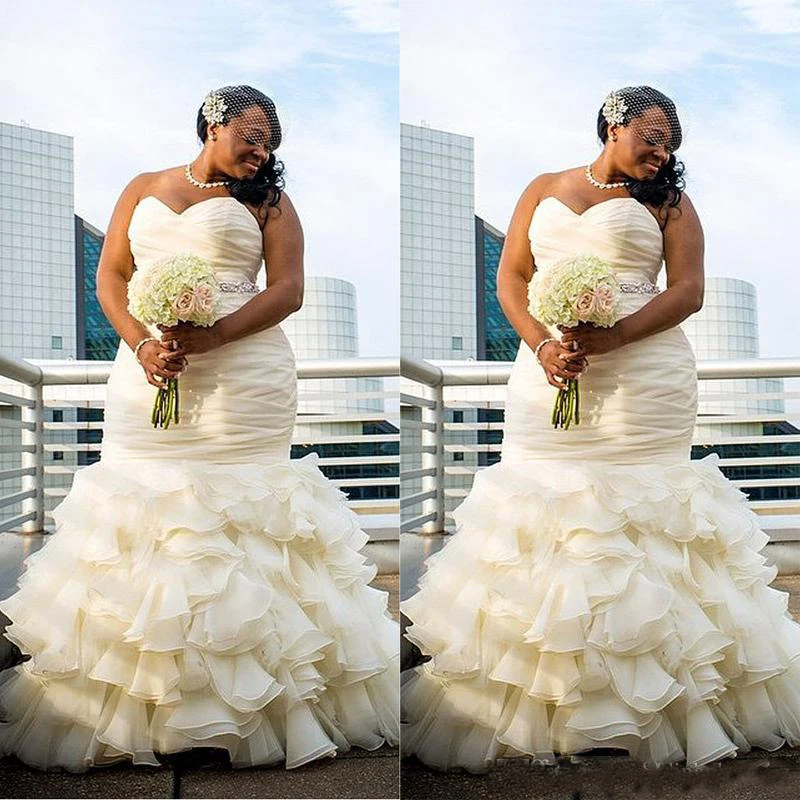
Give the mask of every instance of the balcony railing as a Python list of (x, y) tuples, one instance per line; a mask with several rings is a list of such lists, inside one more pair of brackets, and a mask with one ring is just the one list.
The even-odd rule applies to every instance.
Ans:
[[(67, 494), (75, 471), (99, 457), (103, 426), (104, 386), (110, 374), (111, 362), (32, 362), (0, 355), (0, 509), (0, 531), (45, 532), (51, 527), (52, 509)], [(298, 390), (299, 412), (292, 444), (293, 457), (313, 450), (319, 454), (319, 466), (348, 497), (350, 506), (363, 517), (363, 526), (374, 544), (390, 547), (389, 565), (395, 560), (399, 511), (399, 411), (396, 386), (399, 365), (396, 359), (352, 358), (351, 359), (298, 361)], [(386, 567), (385, 548), (382, 557)]]
[[(464, 362), (456, 364), (434, 364), (423, 360), (402, 358), (401, 363), (401, 532), (436, 533), (452, 531), (452, 510), (468, 492), (475, 472), (500, 457), (505, 389), (513, 365), (503, 362)], [(783, 410), (784, 401), (798, 402), (800, 392), (782, 391), (782, 381), (767, 380), (800, 377), (800, 359), (749, 359), (698, 363), (700, 409), (693, 444), (693, 458), (717, 451), (721, 469), (750, 499), (750, 507), (764, 517), (763, 527), (773, 542), (800, 542), (800, 430), (791, 423), (792, 414)]]

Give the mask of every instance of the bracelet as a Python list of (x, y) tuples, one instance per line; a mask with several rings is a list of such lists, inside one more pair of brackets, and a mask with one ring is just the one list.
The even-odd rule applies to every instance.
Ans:
[(541, 361), (539, 355), (541, 348), (546, 344), (550, 342), (554, 342), (558, 341), (554, 338), (546, 338), (539, 342), (534, 351), (534, 355), (538, 363), (541, 365)]
[(155, 342), (159, 341), (157, 338), (149, 336), (142, 339), (137, 343), (133, 351), (135, 358), (141, 365), (141, 361), (139, 359), (139, 351), (143, 345), (149, 342), (155, 341)]

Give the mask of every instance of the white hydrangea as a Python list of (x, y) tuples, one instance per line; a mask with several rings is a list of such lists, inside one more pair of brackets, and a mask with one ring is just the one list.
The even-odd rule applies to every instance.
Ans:
[(574, 327), (580, 322), (589, 322), (602, 327), (612, 327), (617, 321), (620, 287), (612, 266), (604, 260), (592, 255), (579, 255), (558, 262), (547, 270), (535, 272), (528, 289), (529, 297), (529, 309), (532, 315), (544, 324)]
[(190, 322), (196, 325), (209, 327), (215, 323), (219, 309), (220, 291), (219, 282), (211, 264), (193, 254), (180, 254), (164, 258), (144, 270), (135, 271), (128, 285), (129, 313), (143, 323), (170, 326), (174, 326), (180, 321)]

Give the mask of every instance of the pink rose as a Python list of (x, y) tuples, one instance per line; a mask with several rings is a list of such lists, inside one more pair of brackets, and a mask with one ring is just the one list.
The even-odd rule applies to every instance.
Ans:
[(194, 305), (195, 309), (199, 314), (206, 315), (212, 312), (214, 305), (214, 291), (210, 285), (202, 284), (195, 288), (194, 297)]
[(601, 284), (595, 288), (596, 308), (602, 314), (606, 315), (610, 314), (614, 311), (617, 299), (617, 295), (613, 287), (607, 284)]
[(573, 308), (579, 320), (588, 320), (595, 309), (595, 294), (591, 291), (586, 291), (580, 295), (574, 303)]
[(195, 305), (194, 293), (190, 290), (185, 290), (178, 295), (172, 305), (178, 319), (185, 320), (189, 317), (194, 309)]

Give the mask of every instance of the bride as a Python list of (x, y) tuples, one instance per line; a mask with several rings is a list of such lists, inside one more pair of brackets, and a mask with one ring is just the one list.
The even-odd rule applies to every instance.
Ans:
[[(137, 176), (122, 193), (111, 220), (98, 271), (98, 297), (122, 340), (108, 380), (102, 460), (77, 472), (72, 489), (55, 513), (57, 532), (40, 552), (29, 558), (18, 592), (1, 605), (12, 622), (5, 635), (32, 658), (0, 678), (0, 751), (41, 769), (60, 766), (77, 771), (123, 759), (157, 766), (157, 756), (202, 746), (225, 749), (235, 767), (283, 762), (288, 769), (357, 746), (370, 749), (397, 742), (398, 627), (386, 610), (387, 595), (368, 585), (376, 572), (358, 552), (367, 539), (339, 491), (318, 471), (315, 455), (289, 460), (296, 407), (296, 375), (293, 353), (279, 323), (301, 305), (303, 236), (297, 214), (283, 189), (282, 166), (274, 154), (282, 136), (273, 101), (249, 86), (228, 86), (208, 94), (196, 120), (203, 151), (190, 165)], [(127, 311), (127, 284), (135, 270), (146, 271), (161, 258), (189, 252), (211, 262), (221, 283), (223, 302), (219, 320), (209, 328), (181, 324), (160, 330), (143, 326)], [(149, 420), (156, 386), (180, 374), (181, 421), (167, 429), (154, 429)], [(263, 259), (267, 269), (267, 289), (259, 292), (254, 282)]]
[[(609, 94), (597, 118), (603, 151), (591, 165), (537, 177), (522, 194), (510, 224), (498, 275), (498, 298), (522, 340), (508, 386), (501, 462), (477, 473), (471, 493), (455, 513), (458, 532), (429, 562), (419, 591), (401, 606), (412, 623), (406, 636), (432, 659), (411, 672), (403, 686), (403, 750), (433, 767), (483, 771), (498, 759), (517, 756), (551, 764), (557, 756), (598, 748), (622, 749), (651, 766), (683, 761), (692, 768), (757, 747), (771, 750), (800, 743), (800, 628), (787, 613), (787, 594), (768, 587), (777, 572), (758, 552), (768, 541), (743, 494), (719, 472), (717, 455), (689, 461), (697, 404), (695, 359), (679, 323), (701, 307), (703, 294), (703, 236), (696, 212), (683, 190), (682, 166), (673, 155), (682, 138), (674, 103), (650, 87), (627, 87)], [(623, 288), (621, 318), (613, 327), (546, 328), (528, 313), (528, 285), (535, 269), (544, 272), (563, 259), (586, 253), (611, 263)], [(581, 423), (555, 430), (550, 422), (554, 396), (567, 379), (581, 377)], [(666, 291), (654, 287), (663, 261), (666, 268)]]

